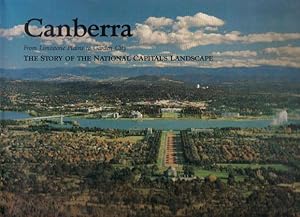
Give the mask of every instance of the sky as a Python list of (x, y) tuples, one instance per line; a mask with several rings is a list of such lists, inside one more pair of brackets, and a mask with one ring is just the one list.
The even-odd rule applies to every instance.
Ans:
[[(128, 0), (64, 0), (0, 0), (0, 35), (1, 55), (0, 68), (9, 68), (50, 67), (70, 66), (93, 67), (103, 64), (115, 65), (127, 67), (151, 65), (159, 67), (172, 66), (216, 67), (255, 67), (263, 65), (300, 68), (300, 0), (254, 0), (250, 1), (232, 0)], [(87, 36), (82, 38), (62, 37), (50, 37), (32, 38), (24, 33), (24, 24), (31, 18), (43, 19), (43, 25), (34, 24), (29, 27), (35, 31), (41, 31), (47, 23), (56, 26), (62, 24), (68, 24), (72, 26), (74, 18), (78, 18), (80, 24), (88, 25), (95, 24), (99, 25), (108, 24), (129, 24), (132, 28), (133, 36), (129, 38), (115, 37), (93, 37)], [(24, 61), (24, 55), (52, 56), (89, 55), (188, 55), (213, 56), (214, 62), (120, 62), (106, 63), (92, 60), (83, 62), (75, 61), (32, 62)], [(104, 47), (112, 47), (114, 51), (59, 51), (28, 50), (24, 47), (41, 47), (39, 46)], [(115, 50), (116, 46), (123, 46), (126, 50)]]

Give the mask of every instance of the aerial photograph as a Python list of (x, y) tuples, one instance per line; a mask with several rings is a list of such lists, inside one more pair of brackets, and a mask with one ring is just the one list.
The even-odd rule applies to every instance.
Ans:
[(300, 0), (255, 0), (251, 1), (229, 0), (153, 0), (149, 1), (91, 0), (0, 0), (0, 217), (300, 217), (300, 24)]

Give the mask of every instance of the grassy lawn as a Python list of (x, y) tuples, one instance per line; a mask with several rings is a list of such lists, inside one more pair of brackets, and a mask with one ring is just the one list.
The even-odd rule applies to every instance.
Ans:
[[(219, 178), (224, 182), (226, 182), (228, 177), (228, 173), (226, 172), (217, 171), (207, 170), (200, 168), (194, 167), (195, 176), (199, 177), (200, 178), (204, 178), (210, 175), (213, 175)], [(243, 181), (245, 177), (243, 176), (235, 176), (235, 181), (241, 182), (242, 181)]]
[(171, 112), (165, 112), (163, 113), (162, 114), (162, 118), (175, 119), (179, 117), (179, 113)]
[(300, 182), (295, 182), (293, 183), (288, 184), (286, 183), (278, 184), (278, 186), (290, 188), (292, 189), (292, 191), (299, 193), (300, 193)]
[(210, 175), (214, 175), (221, 179), (227, 179), (228, 177), (228, 173), (219, 171), (213, 171), (207, 170), (200, 168), (195, 167), (194, 169), (195, 175), (196, 176), (202, 178), (203, 178)]
[(161, 137), (161, 139), (159, 151), (157, 162), (157, 165), (159, 169), (163, 168), (164, 170), (164, 157), (165, 153), (166, 141), (167, 131), (163, 131)]
[(217, 164), (220, 166), (226, 167), (231, 166), (233, 168), (252, 168), (250, 169), (265, 168), (270, 167), (275, 169), (279, 171), (287, 171), (288, 169), (288, 167), (282, 164), (253, 164), (255, 163), (251, 164), (243, 164), (234, 163), (230, 164)]

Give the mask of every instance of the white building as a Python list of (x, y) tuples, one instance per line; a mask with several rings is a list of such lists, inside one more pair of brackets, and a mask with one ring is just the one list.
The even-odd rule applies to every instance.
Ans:
[(140, 119), (143, 118), (143, 114), (141, 112), (137, 111), (132, 111), (131, 113), (131, 117)]
[(112, 113), (102, 113), (102, 118), (111, 118), (118, 119), (120, 116), (118, 112), (114, 112)]
[(222, 116), (226, 118), (235, 118), (240, 117), (240, 114), (237, 112), (226, 112), (222, 113)]
[(182, 108), (161, 108), (161, 113), (172, 112), (172, 113), (181, 112), (182, 110)]
[(92, 108), (87, 108), (87, 112), (90, 113), (98, 112), (102, 111), (102, 107), (90, 107)]

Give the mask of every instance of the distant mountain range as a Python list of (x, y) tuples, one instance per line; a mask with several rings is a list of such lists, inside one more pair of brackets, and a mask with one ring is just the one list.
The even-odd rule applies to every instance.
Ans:
[(38, 80), (61, 81), (72, 81), (95, 80), (115, 80), (126, 79), (134, 77), (146, 79), (154, 79), (154, 77), (161, 77), (172, 80), (179, 81), (206, 84), (213, 83), (236, 82), (260, 82), (264, 81), (277, 82), (300, 82), (300, 69), (283, 67), (266, 67), (244, 68), (215, 68), (217, 69), (207, 68), (181, 67), (166, 67), (162, 68), (156, 67), (132, 67), (132, 68), (104, 66), (100, 66), (96, 67), (72, 67), (50, 68), (37, 68), (15, 69), (0, 69), (0, 77), (16, 80)]

